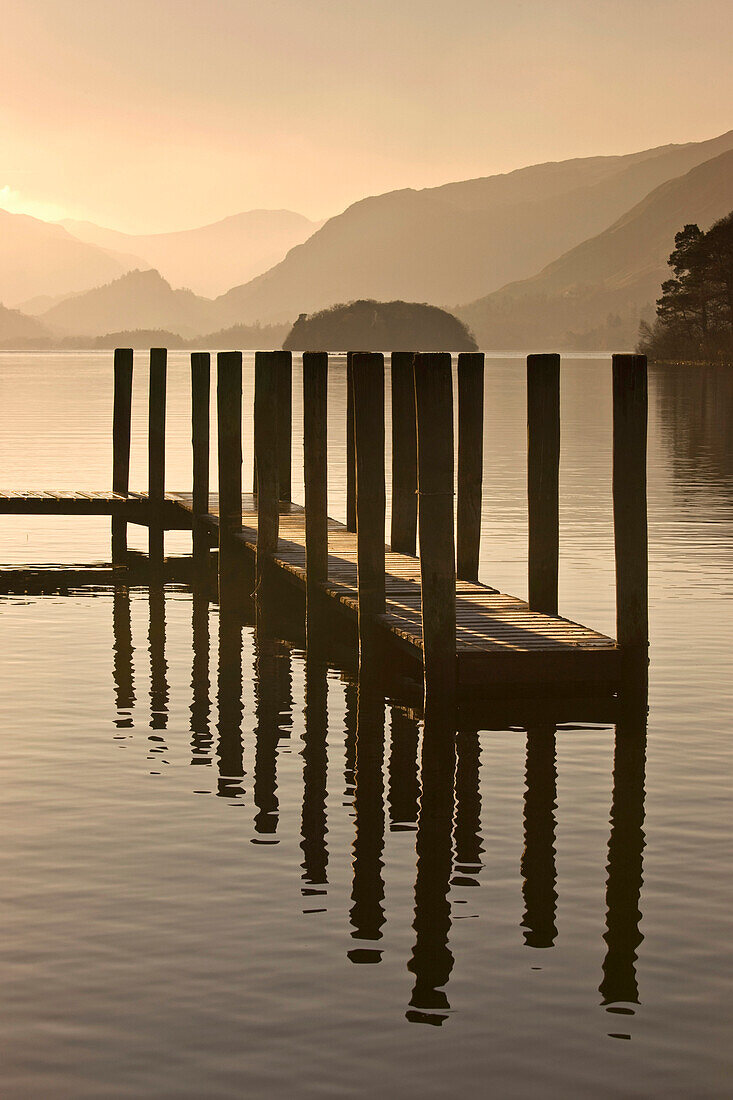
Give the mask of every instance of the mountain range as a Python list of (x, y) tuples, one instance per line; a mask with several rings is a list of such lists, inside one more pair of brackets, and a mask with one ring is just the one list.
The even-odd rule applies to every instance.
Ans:
[[(114, 331), (166, 329), (187, 339), (238, 325), (289, 323), (301, 314), (357, 299), (422, 301), (450, 309), (472, 328), (481, 347), (632, 348), (640, 317), (652, 317), (676, 231), (692, 220), (704, 229), (733, 208), (733, 130), (710, 141), (666, 146), (624, 156), (596, 157), (537, 165), (504, 174), (417, 191), (408, 189), (363, 199), (319, 227), (287, 211), (256, 211), (183, 233), (134, 237), (82, 223), (49, 224), (0, 211), (0, 230), (12, 224), (10, 236), (0, 233), (0, 299), (17, 306), (34, 276), (39, 298), (27, 306), (49, 339), (73, 336), (97, 338)], [(193, 284), (191, 270), (198, 270), (196, 288), (206, 287), (212, 296), (238, 272), (263, 265), (268, 247), (282, 256), (291, 234), (298, 240), (273, 267), (215, 297), (173, 287)], [(43, 257), (52, 247), (69, 256), (67, 271), (60, 261), (44, 270)], [(19, 324), (0, 313), (0, 343), (14, 339), (4, 331)], [(24, 233), (29, 244), (24, 252), (17, 242)], [(94, 277), (92, 288), (72, 284)]]
[(712, 140), (683, 146), (668, 146), (626, 156), (600, 157), (537, 165), (516, 172), (416, 191), (402, 190), (362, 200), (328, 221), (304, 243), (292, 249), (278, 265), (244, 285), (231, 290), (221, 299), (230, 316), (239, 320), (280, 320), (357, 298), (402, 299), (448, 306), (473, 300), (518, 279), (530, 277), (567, 250), (601, 232), (662, 183), (733, 147), (732, 132)]
[(105, 249), (128, 253), (141, 259), (134, 266), (155, 268), (173, 285), (187, 287), (199, 294), (213, 296), (223, 293), (234, 284), (248, 281), (280, 261), (291, 248), (307, 239), (322, 224), (313, 222), (298, 213), (286, 210), (255, 210), (238, 214), (199, 228), (148, 235), (132, 235), (100, 227), (88, 222), (66, 220), (62, 224), (69, 232), (82, 241)]
[(485, 348), (523, 348), (539, 341), (564, 348), (633, 347), (641, 318), (652, 318), (662, 281), (671, 275), (666, 263), (677, 231), (686, 223), (695, 222), (705, 229), (733, 209), (733, 149), (695, 167), (686, 174), (663, 183), (601, 233), (565, 253), (533, 277), (513, 283), (455, 311)]
[(56, 296), (83, 291), (115, 278), (134, 265), (125, 257), (79, 240), (73, 236), (62, 226), (45, 222), (27, 215), (14, 214), (0, 209), (0, 301), (7, 306), (19, 306), (29, 298), (37, 296)]
[(158, 269), (166, 280), (202, 294), (215, 295), (264, 271), (281, 259), (293, 245), (300, 243), (320, 225), (292, 211), (248, 211), (196, 229), (138, 237), (84, 222), (49, 223), (30, 216), (0, 210), (0, 302), (38, 316), (64, 298), (96, 288), (132, 270)]

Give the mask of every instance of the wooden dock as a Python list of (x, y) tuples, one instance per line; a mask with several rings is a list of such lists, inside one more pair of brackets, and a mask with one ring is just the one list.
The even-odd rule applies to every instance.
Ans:
[[(508, 681), (516, 684), (559, 679), (577, 683), (613, 683), (617, 675), (618, 648), (612, 639), (569, 620), (532, 611), (526, 602), (477, 582), (456, 581), (456, 647), (459, 685), (471, 686)], [(385, 548), (385, 610), (377, 619), (380, 628), (398, 646), (422, 664), (423, 655), (420, 560)], [(329, 518), (327, 578), (321, 589), (356, 621), (359, 603), (356, 535), (340, 522)], [(304, 592), (307, 585), (305, 509), (293, 503), (280, 504), (279, 535), (273, 565)], [(254, 495), (242, 495), (243, 525), (234, 541), (254, 557), (257, 550), (257, 503)], [(218, 496), (212, 496), (206, 522), (212, 535), (218, 535)], [(192, 494), (177, 493), (169, 495), (192, 517)]]
[(257, 353), (254, 419), (257, 493), (242, 493), (241, 353), (220, 353), (217, 371), (219, 492), (209, 493), (209, 356), (192, 355), (192, 407), (194, 482), (191, 491), (165, 491), (165, 354), (158, 348), (152, 354), (150, 476), (149, 493), (132, 493), (128, 489), (132, 351), (115, 353), (114, 492), (0, 492), (0, 513), (112, 516), (112, 561), (120, 576), (127, 557), (126, 525), (133, 522), (150, 528), (150, 575), (162, 576), (164, 530), (192, 529), (194, 566), (209, 569), (211, 547), (218, 547), (219, 581), (235, 587), (254, 575), (258, 608), (265, 608), (272, 582), (305, 596), (306, 620), (326, 630), (323, 614), (339, 614), (357, 627), (361, 663), (401, 653), (425, 672), (425, 694), (454, 707), (458, 698), (485, 691), (615, 692), (630, 660), (646, 668), (646, 364), (642, 356), (614, 356), (614, 518), (616, 541), (619, 642), (560, 616), (557, 609), (559, 420), (559, 357), (531, 355), (528, 366), (529, 603), (478, 582), (483, 424), (483, 355), (459, 356), (458, 503), (454, 509), (452, 367), (450, 355), (392, 356), (393, 447), (391, 545), (385, 547), (384, 364), (381, 354), (350, 355), (348, 370), (349, 412), (354, 424), (347, 438), (347, 524), (328, 517), (325, 448), (328, 357), (320, 353), (304, 354), (304, 437), (306, 508), (290, 501), (291, 370), (289, 353)]

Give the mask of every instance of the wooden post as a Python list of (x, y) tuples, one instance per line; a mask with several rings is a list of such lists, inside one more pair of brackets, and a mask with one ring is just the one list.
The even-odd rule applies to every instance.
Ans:
[(193, 476), (192, 490), (193, 532), (193, 551), (194, 565), (197, 571), (204, 571), (208, 563), (209, 551), (209, 534), (204, 520), (209, 511), (210, 406), (210, 353), (191, 353)]
[(219, 352), (217, 356), (217, 406), (218, 424), (219, 550), (220, 595), (223, 579), (226, 584), (231, 572), (232, 535), (242, 528), (242, 352)]
[(558, 608), (560, 415), (560, 356), (555, 354), (534, 354), (527, 357), (528, 502), (528, 603), (532, 610), (556, 616)]
[(303, 357), (303, 428), (306, 558), (306, 646), (318, 640), (318, 610), (322, 606), (324, 597), (322, 586), (327, 582), (328, 566), (327, 456), (327, 405), (328, 353), (304, 352)]
[(451, 712), (455, 709), (456, 689), (456, 580), (454, 548), (454, 467), (452, 373), (451, 356), (447, 353), (416, 354), (414, 364), (417, 425), (418, 480), (418, 518), (419, 528), (426, 723), (429, 715)]
[(484, 353), (461, 353), (458, 357), (458, 480), (457, 513), (457, 575), (460, 579), (477, 582), (478, 574), (482, 505), (484, 387)]
[(382, 353), (353, 353), (352, 364), (356, 482), (356, 506), (359, 654), (360, 672), (364, 670), (365, 662), (373, 662), (376, 617), (385, 613), (385, 488), (384, 359)]
[(352, 369), (353, 353), (349, 352), (347, 356), (347, 366), (346, 379), (347, 383), (346, 404), (346, 526), (349, 531), (356, 532), (356, 470), (354, 428), (353, 374)]
[(648, 555), (646, 465), (648, 400), (647, 387), (647, 361), (644, 355), (613, 355), (613, 503), (616, 570), (617, 632), (618, 643), (628, 654), (646, 658), (648, 647)]
[(256, 556), (256, 598), (258, 621), (264, 602), (267, 571), (277, 550), (279, 531), (279, 477), (281, 455), (278, 432), (280, 419), (281, 371), (284, 366), (280, 352), (257, 352), (255, 358), (254, 433), (254, 446), (258, 475), (258, 489), (257, 502), (258, 522)]
[(290, 502), (292, 491), (291, 487), (292, 439), (292, 353), (288, 351), (270, 352), (276, 365), (277, 379), (277, 422), (278, 474), (279, 499)]
[[(133, 360), (133, 350), (117, 348), (114, 353), (113, 445), (112, 491), (127, 497), (129, 490), (129, 481)], [(111, 553), (113, 567), (124, 567), (126, 562), (127, 544), (127, 521), (121, 517), (114, 517), (111, 522)]]
[(392, 550), (415, 557), (416, 549), (417, 517), (417, 450), (416, 439), (415, 394), (413, 368), (414, 352), (395, 352), (391, 354), (392, 442), (392, 507), (390, 544)]
[(163, 510), (165, 491), (165, 435), (167, 350), (163, 348), (150, 348), (148, 451), (149, 459), (149, 484), (148, 488), (149, 510), (149, 560), (151, 572), (162, 575), (164, 559), (164, 533)]

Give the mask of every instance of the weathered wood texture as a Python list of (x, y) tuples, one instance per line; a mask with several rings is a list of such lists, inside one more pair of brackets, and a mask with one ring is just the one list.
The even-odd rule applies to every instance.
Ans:
[(166, 383), (167, 369), (167, 350), (163, 348), (150, 348), (148, 440), (148, 492), (150, 508), (149, 543), (149, 555), (151, 566), (162, 569), (164, 557), (164, 525), (162, 515), (165, 492)]
[(208, 558), (209, 546), (209, 538), (207, 528), (200, 522), (200, 518), (208, 514), (209, 505), (210, 454), (210, 353), (197, 352), (191, 354), (192, 431), (193, 485), (193, 552), (196, 565), (203, 565)]
[[(70, 490), (9, 491), (0, 492), (0, 514), (29, 515), (107, 515), (126, 523), (134, 523), (147, 526), (150, 520), (150, 510), (147, 493), (130, 491), (126, 494), (109, 492)], [(181, 511), (179, 502), (168, 494), (163, 502), (162, 515), (166, 529), (191, 529), (191, 518)]]
[[(113, 492), (127, 496), (129, 489), (130, 447), (131, 437), (131, 415), (133, 368), (133, 349), (115, 349), (114, 358), (113, 435), (113, 460), (112, 483)], [(124, 519), (115, 517), (112, 521), (111, 529), (112, 537), (112, 564), (124, 564), (127, 547), (127, 525)]]
[(241, 528), (242, 522), (242, 355), (238, 352), (219, 352), (217, 358), (217, 395), (219, 487), (218, 504), (220, 547), (233, 532)]
[(644, 355), (613, 355), (613, 503), (616, 571), (617, 625), (618, 643), (623, 649), (645, 651), (648, 645), (648, 542), (647, 519), (647, 421), (648, 417), (647, 362)]
[(327, 411), (328, 357), (327, 353), (305, 352), (303, 356), (303, 431), (306, 561), (306, 625), (307, 639), (314, 640), (313, 628), (317, 625), (317, 613), (323, 598), (322, 587), (327, 579), (328, 542), (327, 477)]
[(281, 375), (283, 364), (278, 352), (257, 352), (255, 359), (254, 428), (254, 449), (257, 462), (258, 480), (257, 508), (258, 516), (256, 569), (257, 589), (259, 595), (267, 566), (271, 562), (277, 548), (279, 528), (279, 483), (280, 461), (279, 442)]
[[(567, 620), (531, 611), (526, 602), (481, 584), (460, 580), (456, 582), (456, 647), (459, 681), (465, 688), (503, 688), (518, 684), (547, 684), (553, 686), (592, 684), (605, 686), (616, 682), (619, 651), (612, 640), (589, 628)], [(385, 615), (378, 621), (382, 646), (390, 639), (393, 644), (421, 661), (423, 651), (420, 562), (415, 557), (385, 551)], [(22, 493), (0, 493), (0, 513), (29, 514), (120, 514), (140, 523), (147, 523), (147, 495), (132, 493), (129, 499), (110, 493), (52, 492)], [(357, 577), (357, 536), (339, 522), (328, 519), (329, 554), (324, 600), (356, 621), (358, 612)], [(280, 502), (279, 541), (274, 564), (281, 578), (302, 589), (306, 586), (305, 511), (300, 505)], [(231, 536), (232, 557), (238, 575), (254, 559), (257, 543), (257, 500), (250, 493), (241, 498), (245, 524)], [(192, 521), (192, 493), (168, 491), (166, 502), (166, 525), (190, 529)], [(215, 543), (219, 524), (219, 494), (210, 495), (209, 514), (204, 520)], [(8, 574), (17, 585), (18, 568), (0, 569), (0, 580)]]
[(418, 492), (422, 620), (425, 684), (425, 705), (438, 700), (448, 709), (454, 704), (456, 683), (456, 585), (454, 527), (454, 468), (452, 365), (449, 353), (417, 354), (414, 361), (414, 378), (417, 419)]
[(354, 421), (353, 374), (352, 369), (353, 353), (349, 352), (347, 356), (346, 377), (346, 528), (351, 531), (356, 531), (356, 475)]
[(463, 579), (476, 581), (478, 577), (482, 506), (484, 384), (484, 353), (461, 353), (458, 357), (458, 435), (457, 558), (457, 576)]
[(402, 553), (415, 555), (416, 549), (417, 519), (417, 458), (415, 393), (413, 369), (414, 353), (394, 352), (391, 356), (391, 413), (392, 435), (392, 500), (390, 545), (392, 549)]
[(356, 473), (356, 521), (358, 580), (360, 665), (372, 646), (375, 617), (383, 614), (385, 603), (385, 514), (386, 504), (385, 481), (384, 372), (384, 359), (381, 353), (355, 353), (352, 360)]
[(272, 356), (277, 370), (277, 427), (278, 483), (280, 499), (287, 501), (291, 500), (292, 490), (291, 486), (292, 476), (292, 354), (289, 350), (264, 353)]
[(560, 398), (560, 356), (555, 354), (529, 355), (527, 361), (528, 529), (528, 591), (530, 608), (548, 614), (557, 614), (558, 605), (559, 521)]

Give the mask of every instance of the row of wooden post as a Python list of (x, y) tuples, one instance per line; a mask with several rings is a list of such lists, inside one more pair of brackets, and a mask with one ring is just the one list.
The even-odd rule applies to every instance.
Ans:
[[(450, 353), (393, 353), (391, 359), (392, 453), (391, 549), (415, 556), (419, 534), (425, 676), (449, 703), (456, 676), (456, 580), (477, 581), (482, 514), (484, 355), (476, 352), (458, 356), (458, 423), (457, 478), (454, 473), (453, 377)], [(385, 441), (384, 356), (378, 353), (349, 353), (347, 361), (346, 527), (357, 534), (360, 648), (362, 652), (379, 644), (378, 621), (385, 609)], [(617, 586), (617, 637), (625, 651), (645, 652), (648, 638), (647, 585), (646, 448), (647, 401), (645, 357), (620, 355), (613, 357), (613, 488)], [(559, 355), (529, 355), (527, 362), (528, 496), (528, 605), (534, 610), (557, 615), (559, 550), (560, 372)], [(254, 443), (258, 520), (256, 591), (260, 594), (278, 544), (280, 503), (291, 495), (292, 363), (288, 352), (255, 353)], [(306, 352), (303, 356), (303, 421), (307, 591), (306, 624), (311, 637), (322, 605), (328, 558), (327, 433), (328, 354)], [(221, 351), (217, 358), (220, 576), (236, 571), (233, 537), (242, 526), (242, 353)], [(208, 561), (210, 354), (192, 353), (193, 532), (194, 558), (199, 566)], [(150, 350), (149, 435), (150, 562), (154, 572), (163, 568), (166, 349)], [(132, 351), (119, 348), (115, 353), (113, 490), (126, 495), (129, 489), (130, 415), (132, 387)], [(126, 554), (125, 521), (113, 520), (113, 562), (120, 563)], [(454, 511), (454, 477), (459, 490)]]

